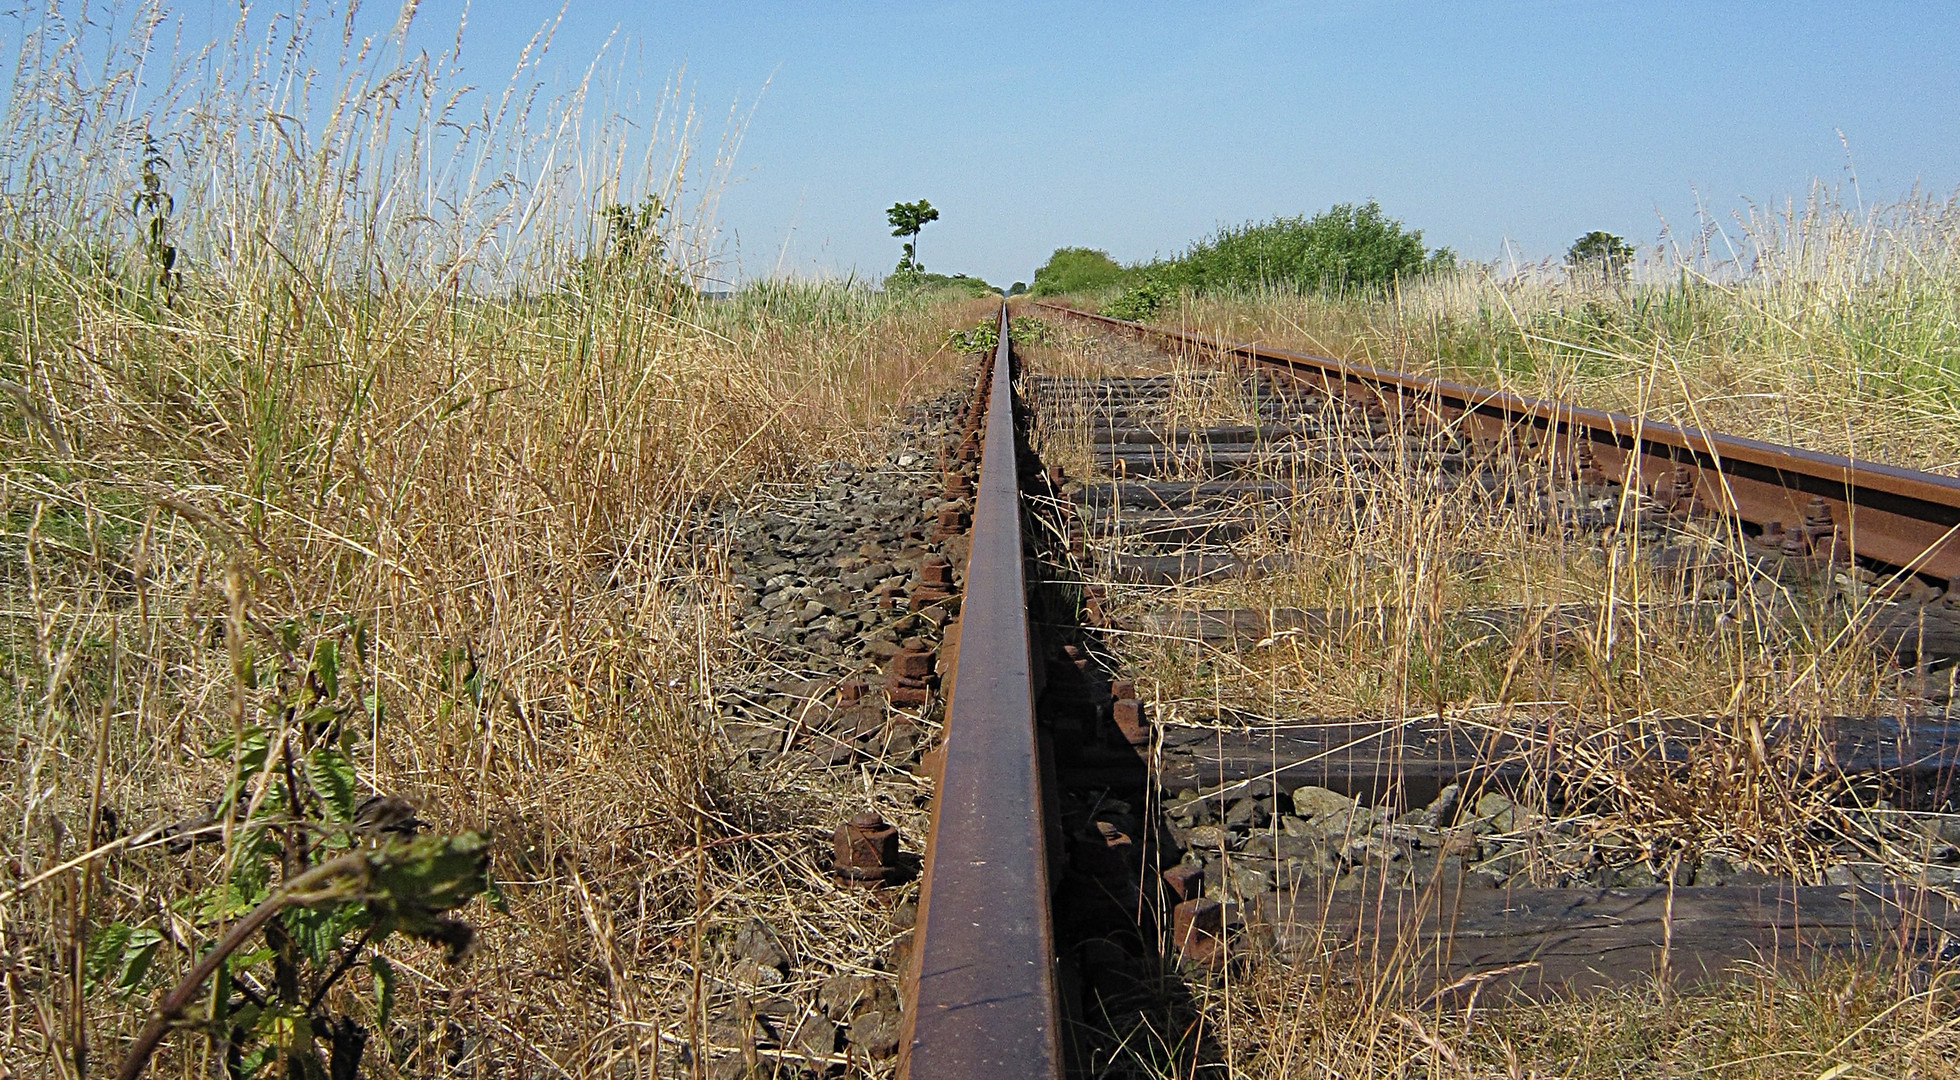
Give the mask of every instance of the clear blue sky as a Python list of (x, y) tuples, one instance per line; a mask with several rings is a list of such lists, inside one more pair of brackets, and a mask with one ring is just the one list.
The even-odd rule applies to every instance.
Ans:
[[(721, 218), (742, 274), (888, 271), (899, 254), (882, 212), (893, 201), (928, 198), (944, 215), (922, 235), (921, 256), (932, 271), (976, 273), (999, 284), (1026, 279), (1057, 245), (1101, 246), (1123, 261), (1170, 253), (1220, 225), (1376, 197), (1389, 213), (1469, 258), (1498, 258), (1508, 240), (1525, 259), (1559, 255), (1575, 236), (1598, 227), (1652, 244), (1667, 220), (1685, 234), (1698, 197), (1719, 210), (1803, 196), (1814, 180), (1848, 186), (1851, 163), (1866, 202), (1895, 198), (1915, 184), (1944, 195), (1960, 185), (1960, 3), (1095, 3), (1059, 4), (581, 3), (569, 8), (548, 66), (571, 79), (611, 37), (612, 65), (646, 82), (648, 100), (684, 64), (689, 91), (717, 128), (732, 104), (756, 105)], [(466, 37), (466, 67), (493, 81), (556, 6), (477, 0)], [(452, 35), (459, 2), (430, 0), (421, 7), (425, 33)]]

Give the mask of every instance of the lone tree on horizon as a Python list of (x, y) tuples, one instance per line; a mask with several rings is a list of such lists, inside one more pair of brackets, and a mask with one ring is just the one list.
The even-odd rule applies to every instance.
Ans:
[(1593, 230), (1576, 240), (1567, 251), (1566, 262), (1571, 269), (1593, 268), (1607, 281), (1623, 280), (1634, 254), (1633, 248), (1621, 237), (1602, 230)]
[(916, 253), (917, 238), (923, 226), (939, 218), (939, 211), (931, 206), (927, 200), (922, 199), (912, 203), (896, 203), (887, 210), (888, 221), (892, 227), (894, 236), (911, 238), (903, 247), (903, 253), (898, 266), (898, 272), (922, 272), (924, 268)]

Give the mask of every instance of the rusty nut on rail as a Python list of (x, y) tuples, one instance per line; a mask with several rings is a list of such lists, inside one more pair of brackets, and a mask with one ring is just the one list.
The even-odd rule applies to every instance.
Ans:
[(931, 538), (935, 540), (942, 540), (965, 532), (971, 525), (971, 516), (964, 506), (955, 503), (943, 506), (939, 509)]
[(1203, 866), (1189, 864), (1180, 864), (1164, 870), (1161, 876), (1167, 888), (1179, 903), (1201, 897), (1203, 886)]
[(921, 581), (927, 585), (950, 589), (953, 584), (953, 566), (950, 558), (941, 554), (926, 557), (920, 565), (919, 572)]
[(934, 555), (926, 558), (919, 567), (919, 583), (913, 587), (910, 598), (913, 609), (917, 610), (933, 602), (951, 597), (954, 591), (952, 562), (946, 555)]
[(887, 669), (888, 675), (886, 695), (891, 704), (903, 706), (923, 706), (930, 700), (935, 662), (935, 656), (929, 651), (906, 648), (893, 655)]
[(833, 873), (843, 881), (860, 884), (875, 885), (891, 881), (898, 873), (899, 834), (896, 827), (886, 822), (875, 812), (867, 811), (856, 815), (838, 826), (834, 834), (834, 850)]
[(1196, 898), (1178, 903), (1173, 910), (1173, 943), (1184, 962), (1216, 967), (1224, 959), (1225, 910), (1219, 901), (1206, 898)]
[(1151, 733), (1143, 702), (1138, 698), (1135, 683), (1130, 680), (1118, 680), (1112, 684), (1111, 718), (1128, 744), (1134, 747), (1146, 746), (1150, 743)]

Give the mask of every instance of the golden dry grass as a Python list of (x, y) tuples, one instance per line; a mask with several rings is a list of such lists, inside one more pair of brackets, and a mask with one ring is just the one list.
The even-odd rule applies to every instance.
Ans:
[[(768, 283), (721, 304), (698, 301), (685, 285), (713, 218), (665, 219), (666, 250), (635, 264), (606, 256), (588, 216), (618, 192), (620, 173), (547, 172), (512, 188), (498, 153), (554, 130), (487, 104), (486, 124), (444, 145), (463, 171), (431, 179), (414, 171), (441, 125), (389, 111), (390, 86), (453, 89), (453, 68), (343, 70), (342, 111), (314, 112), (290, 85), (238, 83), (194, 56), (172, 76), (212, 91), (201, 103), (135, 101), (195, 191), (168, 180), (181, 284), (164, 284), (126, 211), (141, 182), (114, 94), (60, 98), (78, 55), (50, 37), (48, 66), (21, 77), (4, 136), (13, 163), (0, 233), (0, 703), (10, 750), (0, 793), (0, 960), (6, 987), (0, 1075), (76, 1076), (112, 1068), (159, 989), (183, 974), (215, 929), (183, 903), (220, 882), (240, 855), (219, 845), (168, 853), (152, 827), (197, 815), (222, 788), (231, 757), (206, 748), (255, 722), (286, 731), (284, 704), (326, 641), (339, 647), (341, 693), (364, 717), (352, 735), (359, 792), (406, 796), (435, 832), (488, 831), (500, 901), (465, 909), (479, 931), (473, 958), (452, 968), (434, 948), (397, 939), (386, 947), (402, 977), (391, 1023), (374, 1024), (373, 980), (358, 966), (328, 1004), (374, 1026), (366, 1061), (374, 1075), (686, 1075), (680, 1051), (702, 1035), (700, 963), (722, 965), (717, 943), (750, 914), (770, 919), (796, 951), (796, 979), (854, 968), (888, 944), (880, 905), (830, 883), (815, 861), (851, 788), (792, 769), (752, 770), (719, 737), (713, 699), (743, 661), (727, 644), (733, 604), (706, 512), (819, 461), (874, 456), (904, 407), (953, 386), (965, 363), (944, 341), (988, 306), (824, 283)], [(166, 942), (132, 994), (86, 977), (81, 958), (113, 922), (161, 932)], [(168, 1039), (154, 1075), (213, 1074), (212, 1044), (188, 1032)], [(667, 199), (689, 189), (690, 117), (664, 126)], [(25, 158), (51, 109), (73, 121), (73, 153)], [(74, 34), (117, 33), (154, 13), (120, 8)], [(281, 135), (266, 117), (287, 107), (322, 126)], [(623, 145), (576, 145), (565, 157), (600, 165)], [(146, 60), (113, 46), (110, 66)]]
[[(1234, 554), (1264, 562), (1259, 572), (1173, 586), (1112, 585), (1108, 608), (1125, 626), (1113, 642), (1168, 722), (1205, 724), (1222, 714), (1284, 726), (1312, 718), (1353, 716), (1444, 724), (1527, 765), (1526, 802), (1538, 806), (1539, 826), (1518, 831), (1516, 848), (1540, 876), (1557, 882), (1578, 871), (1566, 861), (1685, 850), (1816, 881), (1828, 865), (1850, 859), (1917, 879), (1934, 847), (1923, 822), (1853, 795), (1854, 785), (1830, 775), (1796, 779), (1816, 752), (1827, 753), (1834, 717), (1923, 714), (1923, 681), (1890, 665), (1861, 629), (1885, 610), (1867, 594), (1750, 556), (1717, 522), (1597, 531), (1566, 524), (1574, 489), (1506, 456), (1472, 457), (1453, 481), (1420, 456), (1397, 457), (1394, 432), (1343, 409), (1308, 405), (1320, 453), (1308, 459), (1274, 459), (1250, 473), (1291, 493), (1256, 510), (1268, 524), (1231, 544)], [(1219, 379), (1209, 357), (1171, 356), (1078, 327), (1027, 353), (1034, 374), (1169, 373), (1174, 378), (1162, 405), (1164, 426), (1253, 423), (1258, 414), (1241, 378)], [(1327, 621), (1266, 636), (1203, 642), (1174, 619), (1224, 609), (1326, 613)], [(1096, 477), (1086, 410), (1053, 400), (1039, 419), (1043, 453), (1083, 477)], [(1651, 768), (1632, 747), (1693, 746), (1685, 772)], [(1931, 691), (1950, 693), (1951, 669), (1933, 674)], [(1780, 726), (1786, 738), (1764, 750), (1761, 732)], [(1489, 494), (1514, 486), (1529, 494), (1512, 500)], [(1543, 831), (1551, 818), (1564, 818), (1558, 837)], [(1651, 557), (1663, 548), (1676, 560), (1664, 566)]]
[(1848, 205), (1820, 188), (1803, 205), (1755, 213), (1729, 227), (1719, 260), (1710, 252), (1656, 254), (1626, 282), (1554, 267), (1479, 266), (1408, 283), (1384, 297), (1330, 297), (1284, 292), (1188, 297), (1158, 319), (1224, 337), (1422, 373), (1789, 444), (1952, 474), (1960, 464), (1960, 199), (1917, 196), (1870, 208)]
[[(1858, 635), (1837, 632), (1862, 617), (1854, 598), (1799, 576), (1767, 580), (1714, 523), (1675, 523), (1665, 535), (1627, 527), (1609, 538), (1559, 525), (1562, 502), (1492, 498), (1475, 482), (1450, 490), (1414, 480), (1405, 462), (1370, 464), (1339, 454), (1253, 473), (1291, 488), (1292, 497), (1266, 511), (1276, 527), (1236, 543), (1240, 555), (1284, 560), (1258, 575), (1177, 586), (1109, 585), (1113, 649), (1167, 725), (1270, 722), (1281, 729), (1320, 717), (1434, 718), (1480, 734), (1522, 737), (1527, 777), (1512, 793), (1525, 813), (1481, 844), (1488, 861), (1514, 861), (1527, 879), (1554, 885), (1589, 880), (1599, 868), (1711, 856), (1812, 882), (1845, 862), (1950, 889), (1932, 818), (1895, 811), (1830, 775), (1804, 775), (1804, 757), (1822, 744), (1826, 717), (1914, 709), (1916, 686), (1900, 680)], [(1582, 1000), (1533, 1004), (1486, 1000), (1470, 1011), (1420, 1005), (1397, 988), (1404, 972), (1302, 964), (1246, 944), (1229, 976), (1170, 979), (1200, 1024), (1131, 1031), (1112, 1076), (1947, 1076), (1959, 1014), (1945, 973), (1858, 966), (1748, 976), (1732, 986), (1667, 992), (1639, 985)], [(1171, 375), (1157, 423), (1165, 427), (1253, 423), (1257, 406), (1213, 356), (1171, 354), (1098, 329), (1062, 322), (1048, 344), (1024, 350), (1033, 376)], [(1263, 641), (1206, 642), (1161, 627), (1165, 614), (1229, 608), (1312, 609), (1360, 616), (1335, 632), (1278, 634)], [(1039, 451), (1078, 478), (1106, 478), (1090, 443), (1091, 414), (1061, 390), (1035, 397)], [(1671, 775), (1630, 761), (1626, 748), (1680, 735), (1689, 717), (1692, 768)], [(1315, 416), (1326, 443), (1351, 451), (1382, 445), (1382, 429), (1334, 408)], [(1685, 547), (1711, 571), (1698, 591), (1648, 557), (1659, 546)], [(1772, 717), (1795, 718), (1798, 737), (1764, 757), (1752, 749), (1755, 726)], [(1483, 463), (1495, 480), (1564, 492), (1527, 466), (1496, 456)], [(1453, 618), (1466, 608), (1509, 613), (1498, 625)]]

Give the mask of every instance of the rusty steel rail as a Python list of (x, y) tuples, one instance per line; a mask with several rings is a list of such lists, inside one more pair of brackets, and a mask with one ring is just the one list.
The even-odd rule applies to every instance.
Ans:
[[(1363, 392), (1379, 400), (1385, 411), (1420, 415), (1425, 408), (1437, 410), (1437, 419), (1484, 438), (1537, 440), (1556, 460), (1576, 471), (1591, 468), (1634, 489), (1652, 490), (1663, 504), (1698, 504), (1774, 533), (1785, 532), (1824, 554), (1851, 554), (1960, 586), (1960, 479), (1946, 476), (1566, 404), (1247, 343), (1234, 343), (1190, 331), (1126, 321), (1061, 305), (1033, 301), (1040, 308), (1197, 348), (1280, 367), (1321, 383), (1331, 393)], [(1818, 520), (1819, 500), (1829, 520)]]
[(900, 1076), (926, 1080), (1018, 1080), (1061, 1076), (1062, 1054), (1046, 845), (1047, 827), (1035, 717), (1034, 672), (1028, 616), (1008, 319), (1003, 303), (987, 401), (984, 437), (962, 604), (955, 682), (949, 704), (913, 951), (916, 979), (902, 1034)]

